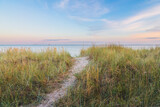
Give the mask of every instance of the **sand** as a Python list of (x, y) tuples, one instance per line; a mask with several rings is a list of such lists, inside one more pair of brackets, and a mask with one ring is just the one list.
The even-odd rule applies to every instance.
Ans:
[(76, 77), (74, 76), (77, 72), (78, 73), (82, 72), (84, 68), (85, 68), (89, 61), (88, 62), (88, 57), (78, 57), (80, 58), (75, 58), (75, 63), (71, 69), (70, 72), (72, 73), (70, 73), (68, 78), (66, 79), (68, 80), (63, 80), (65, 81), (61, 84), (61, 88), (56, 90), (51, 93), (47, 94), (45, 100), (42, 101), (41, 104), (40, 104), (36, 107), (53, 107), (54, 103), (59, 100), (59, 99), (63, 97), (67, 94), (67, 90), (68, 88), (73, 86), (75, 85)]

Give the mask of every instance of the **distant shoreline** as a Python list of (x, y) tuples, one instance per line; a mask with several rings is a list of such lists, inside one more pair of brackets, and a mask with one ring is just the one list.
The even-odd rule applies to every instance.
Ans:
[[(114, 43), (109, 43), (111, 44), (0, 44), (0, 46), (95, 46), (93, 45), (98, 46), (104, 46), (111, 45)], [(116, 44), (114, 45), (127, 46), (160, 46), (160, 44), (122, 44), (118, 43), (120, 44)]]

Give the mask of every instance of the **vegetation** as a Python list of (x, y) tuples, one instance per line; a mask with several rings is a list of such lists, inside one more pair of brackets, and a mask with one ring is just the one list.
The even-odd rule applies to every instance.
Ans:
[(150, 49), (132, 50), (134, 49), (126, 48), (119, 46), (112, 45), (105, 47), (92, 47), (86, 50), (82, 50), (81, 53), (82, 56), (90, 56), (91, 62), (89, 66), (80, 74), (76, 76), (78, 81), (75, 87), (70, 89), (67, 96), (60, 100), (56, 105), (59, 106), (67, 106), (72, 107), (74, 106), (89, 107), (102, 106), (100, 107), (109, 106), (160, 106), (160, 48)]
[(72, 59), (68, 52), (64, 52), (66, 51), (57, 52), (56, 48), (52, 49), (48, 49), (39, 53), (35, 53), (33, 52), (29, 49), (18, 49), (15, 48), (11, 49), (6, 50), (8, 51), (2, 52), (0, 54), (0, 105), (1, 107), (6, 106), (15, 106), (28, 104), (37, 101), (41, 100), (44, 93), (50, 92), (52, 90), (56, 87), (59, 87), (59, 83), (65, 78), (66, 78), (68, 69), (71, 67), (72, 63)]

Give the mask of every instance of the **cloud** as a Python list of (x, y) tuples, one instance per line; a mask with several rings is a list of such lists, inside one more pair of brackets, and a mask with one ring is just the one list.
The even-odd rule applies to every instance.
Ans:
[(131, 23), (144, 19), (152, 17), (158, 15), (160, 15), (160, 5), (156, 5), (158, 6), (155, 6), (146, 10), (139, 13), (134, 16), (130, 17), (122, 22), (125, 24), (127, 24)]
[(54, 41), (70, 41), (70, 39), (44, 39), (46, 40), (42, 40), (45, 41), (52, 42), (52, 41), (56, 42)]
[(149, 4), (153, 3), (157, 3), (160, 2), (160, 0), (148, 0), (147, 3)]
[[(122, 35), (129, 35), (133, 33), (146, 32), (146, 31), (149, 32), (155, 32), (160, 31), (160, 19), (159, 21), (160, 17), (160, 5), (157, 5), (142, 11), (137, 14), (134, 15), (122, 20), (116, 21), (117, 20), (100, 19), (98, 19), (105, 23), (105, 27), (102, 28), (102, 31), (98, 34), (101, 35), (111, 35), (116, 36), (117, 34), (117, 36), (121, 34)], [(105, 31), (104, 29), (105, 28)]]
[(82, 16), (86, 18), (97, 17), (101, 16), (109, 12), (109, 9), (104, 6), (103, 5), (100, 1), (96, 0), (60, 0), (62, 1), (58, 2), (56, 7), (63, 9), (63, 11), (64, 11), (70, 16), (78, 16), (76, 17), (80, 16), (78, 17)]
[(140, 32), (142, 33), (132, 34), (129, 38), (133, 40), (135, 39), (136, 40), (140, 40), (148, 42), (151, 41), (155, 40), (159, 40), (160, 38), (160, 32)]
[(148, 29), (145, 31), (152, 32), (160, 32), (160, 26), (157, 26), (150, 29)]
[(160, 37), (146, 37), (148, 38), (143, 38), (146, 39), (160, 39)]
[(129, 35), (134, 33), (134, 34), (142, 32), (155, 32), (160, 30), (160, 29), (156, 27), (160, 25), (160, 4), (155, 5), (151, 7), (141, 11), (134, 15), (121, 20), (109, 20), (104, 18), (103, 15), (105, 15), (109, 13), (110, 11), (107, 7), (103, 5), (103, 1), (95, 0), (61, 0), (59, 3), (59, 8), (63, 8), (61, 9), (66, 12), (69, 18), (78, 21), (80, 21), (86, 25), (87, 22), (88, 30), (87, 34), (94, 36), (98, 36), (100, 35), (104, 36), (109, 35), (115, 36), (122, 35)]
[(60, 8), (65, 8), (69, 2), (71, 0), (61, 0), (60, 3), (59, 3), (56, 5)]

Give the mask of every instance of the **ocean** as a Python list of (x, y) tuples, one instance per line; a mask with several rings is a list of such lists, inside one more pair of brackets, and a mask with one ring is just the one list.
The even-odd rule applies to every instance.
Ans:
[[(39, 52), (44, 51), (48, 48), (57, 48), (58, 51), (63, 50), (63, 49), (71, 54), (72, 58), (73, 57), (79, 56), (81, 49), (86, 49), (92, 46), (93, 45), (0, 45), (0, 52), (4, 52), (6, 50), (10, 48), (29, 48), (34, 52)], [(158, 45), (148, 44), (126, 44), (121, 46), (128, 47), (134, 49), (143, 49), (143, 48), (147, 49), (151, 48), (160, 47), (159, 43)]]

